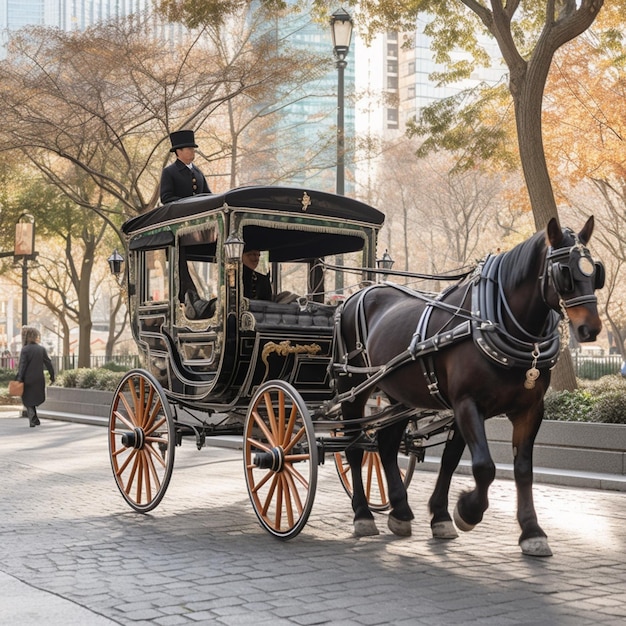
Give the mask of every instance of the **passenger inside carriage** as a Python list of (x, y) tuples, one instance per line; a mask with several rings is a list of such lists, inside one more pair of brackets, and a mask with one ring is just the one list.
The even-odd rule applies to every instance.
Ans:
[(272, 300), (272, 288), (269, 275), (258, 272), (256, 270), (259, 264), (261, 254), (259, 250), (244, 248), (244, 252), (242, 256), (243, 270), (243, 291), (246, 298), (258, 300)]

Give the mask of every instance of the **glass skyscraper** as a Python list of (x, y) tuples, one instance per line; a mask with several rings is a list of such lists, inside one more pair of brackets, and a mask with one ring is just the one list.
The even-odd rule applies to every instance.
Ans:
[[(336, 188), (338, 97), (338, 71), (335, 64), (330, 24), (320, 24), (312, 21), (307, 14), (277, 24), (277, 36), (293, 50), (293, 63), (298, 64), (298, 51), (309, 52), (328, 58), (328, 72), (318, 79), (305, 86), (302, 97), (286, 107), (277, 123), (276, 131), (278, 154), (284, 154), (280, 158), (289, 159), (294, 146), (317, 155), (311, 167), (295, 174), (285, 182), (334, 192)], [(353, 42), (344, 73), (345, 98), (344, 103), (345, 171), (345, 195), (352, 195), (354, 188), (353, 148), (355, 135), (355, 118), (354, 95), (355, 67), (354, 46)], [(281, 150), (281, 137), (288, 137), (289, 150)], [(286, 162), (284, 170), (288, 169)]]
[(97, 22), (113, 17), (120, 17), (143, 10), (152, 6), (151, 0), (0, 0), (0, 58), (4, 58), (6, 54), (6, 46), (11, 32), (16, 31), (26, 26), (44, 26), (57, 27), (65, 31), (76, 30), (82, 30)]

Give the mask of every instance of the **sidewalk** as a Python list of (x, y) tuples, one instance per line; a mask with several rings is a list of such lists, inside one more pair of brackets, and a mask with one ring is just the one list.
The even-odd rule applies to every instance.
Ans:
[[(18, 626), (105, 626), (119, 623), (97, 614), (71, 601), (46, 591), (38, 589), (28, 584), (0, 571), (0, 623)], [(10, 616), (10, 620), (5, 621), (6, 616)]]
[[(626, 585), (624, 495), (616, 492), (535, 484), (535, 501), (541, 525), (547, 533), (554, 556), (546, 560), (523, 556), (518, 546), (515, 488), (511, 480), (496, 479), (490, 490), (490, 506), (481, 525), (451, 541), (435, 541), (431, 535), (427, 503), (437, 475), (419, 465), (408, 491), (415, 517), (412, 537), (397, 538), (388, 531), (384, 514), (376, 514), (379, 536), (357, 539), (352, 535), (352, 511), (330, 458), (319, 470), (315, 502), (304, 531), (289, 542), (278, 541), (261, 528), (250, 504), (240, 450), (208, 446), (199, 451), (189, 439), (177, 448), (172, 479), (162, 503), (148, 514), (135, 514), (121, 497), (111, 473), (106, 428), (47, 419), (32, 430), (15, 409), (0, 411), (0, 543), (0, 624), (20, 626), (249, 626), (310, 626), (320, 624), (352, 626), (617, 626), (626, 620)], [(450, 497), (451, 503), (474, 482), (467, 476), (454, 476)]]

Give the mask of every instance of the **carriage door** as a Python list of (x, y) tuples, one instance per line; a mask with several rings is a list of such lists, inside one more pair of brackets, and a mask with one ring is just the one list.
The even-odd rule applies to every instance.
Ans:
[(159, 234), (142, 238), (131, 242), (130, 248), (136, 250), (137, 260), (136, 313), (138, 337), (148, 360), (150, 370), (154, 373), (162, 384), (168, 385), (167, 374), (168, 346), (163, 333), (171, 326), (172, 313), (171, 292), (171, 246), (162, 244), (166, 241), (173, 241), (172, 233), (157, 233)]
[(174, 339), (180, 356), (182, 368), (195, 379), (209, 380), (217, 369), (220, 355), (218, 350), (223, 306), (220, 284), (220, 268), (217, 261), (217, 236), (218, 230), (216, 224), (210, 222), (180, 229), (177, 235), (178, 267), (178, 308), (176, 312), (174, 331)]

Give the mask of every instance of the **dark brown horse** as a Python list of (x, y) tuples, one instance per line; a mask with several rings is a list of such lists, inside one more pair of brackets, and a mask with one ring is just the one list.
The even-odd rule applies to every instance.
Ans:
[[(457, 529), (468, 531), (481, 521), (488, 506), (488, 489), (496, 474), (486, 437), (484, 419), (505, 413), (513, 424), (514, 473), (518, 497), (518, 520), (522, 530), (519, 542), (523, 553), (538, 556), (552, 555), (545, 534), (538, 523), (532, 496), (533, 469), (532, 458), (534, 441), (544, 415), (544, 395), (550, 383), (550, 371), (558, 359), (562, 335), (568, 335), (568, 322), (580, 342), (594, 341), (601, 329), (594, 292), (604, 284), (603, 264), (593, 261), (586, 247), (595, 225), (592, 216), (578, 235), (551, 220), (546, 229), (507, 252), (486, 258), (471, 276), (436, 296), (387, 284), (377, 285), (359, 292), (346, 301), (341, 316), (339, 366), (336, 370), (338, 392), (349, 398), (341, 403), (344, 421), (362, 417), (370, 387), (355, 394), (350, 391), (384, 365), (387, 372), (376, 384), (392, 401), (406, 407), (453, 408), (455, 416), (454, 434), (444, 448), (439, 476), (429, 502), (433, 537), (452, 538), (457, 534), (448, 511), (448, 494), (451, 480), (466, 444), (470, 449), (475, 488), (460, 495), (453, 515)], [(410, 535), (413, 516), (396, 460), (406, 420), (381, 429), (378, 434), (379, 453), (386, 474), (391, 508), (387, 525), (397, 535)], [(346, 453), (352, 471), (355, 533), (360, 536), (379, 533), (364, 492), (361, 471), (362, 450), (351, 446)]]

